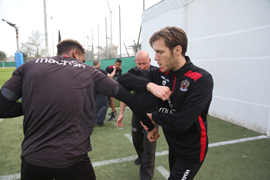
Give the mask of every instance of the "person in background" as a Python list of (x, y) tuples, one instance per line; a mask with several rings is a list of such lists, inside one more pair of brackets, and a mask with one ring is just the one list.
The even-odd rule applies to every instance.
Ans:
[[(132, 128), (131, 126), (132, 134), (132, 139), (134, 147), (137, 153), (138, 157), (134, 162), (135, 165), (140, 165), (140, 172), (139, 172), (141, 180), (149, 180), (153, 178), (154, 172), (155, 160), (156, 142), (150, 143), (147, 137), (147, 133), (140, 123), (140, 119), (133, 113), (132, 118)], [(142, 106), (146, 113), (151, 113), (157, 111), (158, 107), (157, 103), (157, 99), (154, 95), (147, 91), (143, 92), (136, 92), (135, 90), (134, 95)], [(141, 69), (145, 71), (152, 69), (156, 69), (157, 67), (150, 65), (151, 59), (146, 51), (141, 50), (136, 53), (135, 60), (136, 66), (132, 69)], [(122, 101), (120, 104), (120, 111), (119, 116), (117, 120), (117, 127), (124, 125), (121, 123), (124, 116), (125, 105)], [(156, 127), (158, 130), (158, 126), (156, 123)]]
[[(106, 115), (106, 114), (108, 107), (108, 97), (102, 94), (98, 93), (96, 94), (97, 112), (96, 124), (100, 126), (104, 126), (104, 122)], [(100, 71), (104, 74), (112, 78), (115, 74), (116, 70), (115, 66), (113, 66), (113, 70), (111, 74), (110, 74), (106, 71), (102, 69), (100, 69), (101, 64), (99, 60), (94, 60), (93, 63), (94, 68), (98, 69)]]
[[(113, 77), (114, 80), (118, 80), (116, 79), (122, 74), (122, 70), (121, 67), (122, 63), (121, 59), (118, 59), (116, 60), (114, 65), (110, 66), (107, 67), (106, 70), (108, 73), (112, 73), (114, 69), (114, 67), (116, 68), (116, 72)], [(112, 121), (114, 120), (117, 113), (115, 109), (115, 101), (113, 97), (109, 97), (109, 104), (112, 109), (113, 110), (109, 113), (110, 119), (109, 117), (108, 121)]]

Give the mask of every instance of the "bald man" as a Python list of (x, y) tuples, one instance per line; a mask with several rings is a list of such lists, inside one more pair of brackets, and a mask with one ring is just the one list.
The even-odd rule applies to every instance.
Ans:
[[(133, 113), (132, 120), (132, 136), (133, 144), (137, 153), (138, 157), (133, 164), (140, 165), (140, 180), (149, 180), (153, 178), (154, 172), (154, 167), (156, 146), (156, 142), (150, 143), (147, 137), (147, 132), (143, 128), (140, 123), (140, 119)], [(134, 94), (137, 99), (142, 106), (146, 113), (151, 113), (158, 110), (157, 102), (157, 98), (153, 94), (148, 91), (144, 92), (134, 92)], [(154, 69), (158, 67), (150, 65), (151, 59), (146, 51), (141, 50), (136, 53), (135, 59), (136, 67), (131, 69), (141, 69), (146, 71), (150, 69)], [(125, 104), (121, 102), (120, 105), (120, 113), (117, 122), (118, 127), (124, 125), (121, 123), (124, 116)], [(156, 125), (157, 130), (159, 125)]]

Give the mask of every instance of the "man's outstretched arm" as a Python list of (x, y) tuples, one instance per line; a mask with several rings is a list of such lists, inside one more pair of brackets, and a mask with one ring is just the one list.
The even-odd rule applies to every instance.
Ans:
[(155, 84), (154, 82), (151, 82), (151, 74), (157, 73), (153, 70), (154, 71), (143, 71), (139, 69), (131, 69), (130, 71), (120, 76), (117, 80), (119, 83), (127, 89), (130, 90), (134, 90), (140, 92), (144, 91), (148, 91), (152, 93), (155, 96), (163, 100), (164, 101), (170, 98), (171, 92), (169, 88), (170, 87)]
[(116, 88), (112, 96), (121, 101), (125, 103), (130, 107), (134, 114), (139, 117), (144, 124), (149, 128), (148, 133), (148, 138), (150, 142), (152, 142), (156, 141), (159, 137), (158, 131), (151, 121), (134, 95), (133, 95), (123, 87), (119, 84)]

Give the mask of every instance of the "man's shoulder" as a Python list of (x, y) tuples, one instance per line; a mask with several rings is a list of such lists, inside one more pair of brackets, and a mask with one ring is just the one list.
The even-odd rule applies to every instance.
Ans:
[(158, 67), (152, 65), (151, 64), (149, 69), (158, 69)]
[(109, 65), (111, 66), (107, 66), (106, 70), (108, 68), (113, 68), (114, 65)]
[(108, 73), (108, 72), (102, 69), (98, 68), (96, 68), (104, 74), (107, 75)]
[(110, 73), (113, 69), (113, 66), (115, 65), (110, 65), (112, 66), (107, 66), (105, 70)]
[(191, 71), (192, 72), (197, 74), (197, 73), (203, 76), (208, 77), (212, 75), (206, 70), (200, 67), (194, 65)]

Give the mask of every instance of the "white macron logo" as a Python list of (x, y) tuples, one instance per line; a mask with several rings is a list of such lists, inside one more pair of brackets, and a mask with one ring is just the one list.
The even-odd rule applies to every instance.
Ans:
[(169, 112), (172, 116), (173, 114), (176, 110), (175, 109), (171, 109), (160, 107), (159, 110), (160, 113), (168, 114)]
[(78, 61), (70, 61), (62, 60), (58, 61), (54, 59), (50, 58), (49, 59), (47, 58), (40, 58), (36, 60), (35, 63), (52, 63), (64, 66), (69, 65), (76, 67), (80, 67), (78, 68), (82, 67), (84, 70), (85, 66), (85, 65), (82, 64), (77, 62)]
[(186, 179), (189, 174), (190, 170), (187, 169), (183, 176), (181, 180), (186, 180)]
[(137, 131), (136, 126), (135, 128), (131, 127), (132, 131), (135, 132)]

